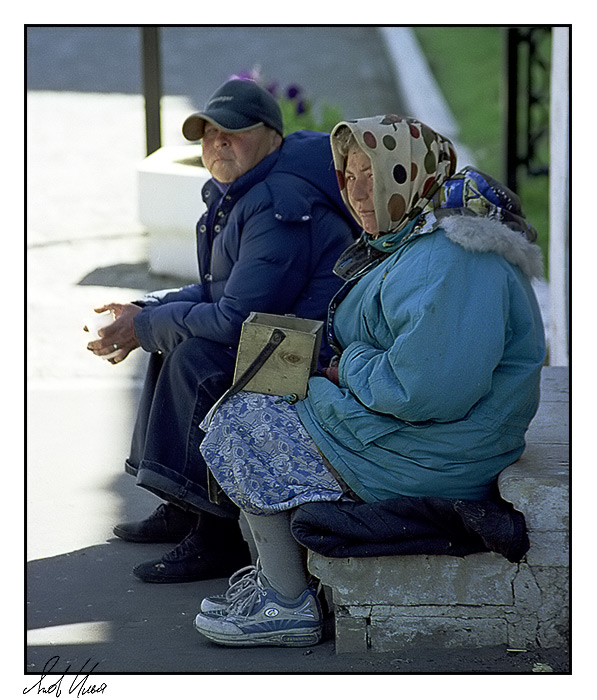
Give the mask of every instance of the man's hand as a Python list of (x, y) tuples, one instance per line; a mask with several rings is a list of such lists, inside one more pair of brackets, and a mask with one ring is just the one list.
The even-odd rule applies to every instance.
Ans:
[(111, 303), (94, 309), (98, 313), (113, 311), (116, 320), (111, 324), (101, 329), (98, 334), (100, 339), (88, 343), (87, 349), (100, 357), (118, 350), (118, 354), (107, 361), (115, 365), (125, 359), (131, 351), (140, 345), (136, 337), (133, 320), (136, 315), (142, 311), (142, 307), (129, 303), (123, 304)]

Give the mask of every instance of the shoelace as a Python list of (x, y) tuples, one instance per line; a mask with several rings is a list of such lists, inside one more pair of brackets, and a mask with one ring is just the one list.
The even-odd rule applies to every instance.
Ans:
[(230, 615), (248, 617), (252, 612), (256, 602), (266, 593), (264, 588), (257, 575), (254, 577), (245, 577), (233, 585), (238, 587), (234, 593), (234, 599), (229, 606), (226, 614)]
[(259, 567), (259, 560), (257, 560), (256, 565), (250, 565), (242, 568), (233, 574), (229, 579), (229, 587), (224, 595), (226, 602), (230, 605), (235, 602), (250, 585), (250, 581), (257, 578)]

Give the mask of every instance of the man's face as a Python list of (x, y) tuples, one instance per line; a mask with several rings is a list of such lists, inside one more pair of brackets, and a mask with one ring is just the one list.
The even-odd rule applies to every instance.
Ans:
[(204, 164), (212, 176), (217, 180), (223, 183), (231, 183), (253, 168), (264, 158), (275, 150), (281, 144), (281, 138), (275, 131), (264, 126), (259, 126), (248, 131), (237, 133), (225, 132), (207, 121), (202, 140), (202, 156)]

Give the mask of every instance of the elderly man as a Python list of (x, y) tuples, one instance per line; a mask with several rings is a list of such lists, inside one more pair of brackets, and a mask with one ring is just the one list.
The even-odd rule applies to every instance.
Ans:
[[(204, 435), (199, 425), (211, 406), (231, 384), (241, 325), (252, 310), (324, 320), (329, 301), (341, 284), (331, 271), (340, 253), (353, 241), (353, 225), (340, 199), (327, 135), (314, 132), (298, 132), (284, 138), (281, 110), (272, 96), (253, 82), (232, 79), (219, 88), (209, 100), (206, 109), (187, 118), (183, 125), (183, 136), (192, 141), (201, 140), (204, 165), (212, 176), (201, 192), (208, 209), (197, 224), (197, 247), (200, 282), (177, 290), (154, 293), (135, 303), (105, 305), (95, 311), (112, 310), (117, 318), (87, 348), (100, 356), (119, 351), (109, 362), (118, 363), (139, 346), (151, 354), (125, 471), (136, 477), (136, 483), (165, 500), (146, 520), (116, 525), (115, 535), (132, 542), (180, 542), (159, 560), (145, 562), (134, 568), (135, 575), (147, 582), (173, 583), (227, 576), (250, 562), (250, 552), (238, 525), (239, 510), (229, 500), (217, 505), (208, 500), (207, 468), (198, 448)], [(331, 354), (326, 343), (321, 353)]]

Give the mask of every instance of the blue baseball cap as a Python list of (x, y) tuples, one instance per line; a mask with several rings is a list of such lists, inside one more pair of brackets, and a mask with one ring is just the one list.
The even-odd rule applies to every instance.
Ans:
[(275, 98), (268, 92), (253, 81), (237, 79), (233, 79), (223, 84), (210, 98), (205, 109), (189, 116), (183, 123), (182, 132), (186, 139), (193, 141), (200, 140), (203, 136), (206, 121), (210, 122), (223, 131), (230, 132), (238, 132), (247, 131), (263, 124), (276, 130), (279, 134), (283, 136), (283, 122), (281, 110)]

